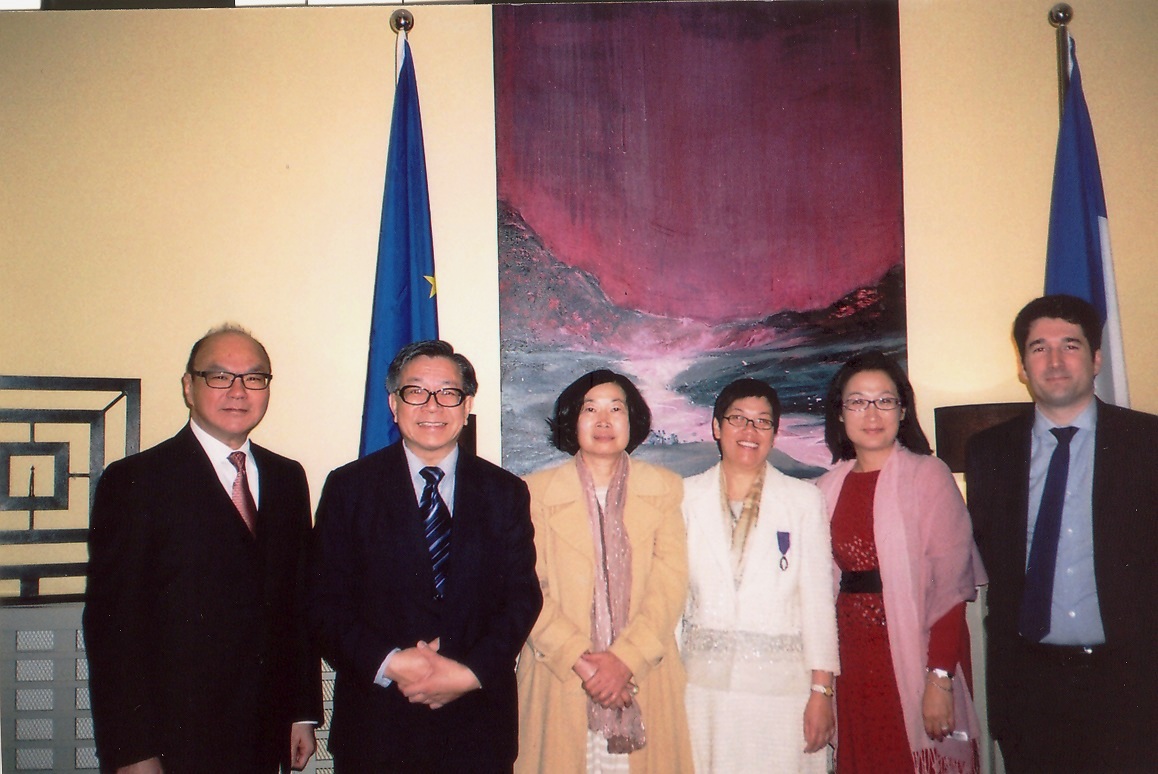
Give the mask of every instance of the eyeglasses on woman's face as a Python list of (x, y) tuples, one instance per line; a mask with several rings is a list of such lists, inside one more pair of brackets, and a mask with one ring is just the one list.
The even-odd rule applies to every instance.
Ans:
[(847, 410), (855, 412), (865, 412), (870, 406), (874, 406), (881, 411), (894, 411), (901, 408), (902, 403), (900, 399), (892, 396), (885, 396), (874, 399), (869, 399), (861, 397), (856, 397), (843, 401), (842, 406)]
[(745, 416), (741, 414), (731, 414), (723, 418), (725, 422), (734, 428), (741, 430), (750, 425), (760, 431), (768, 431), (772, 430), (774, 425), (773, 420), (763, 417), (758, 417), (754, 418)]

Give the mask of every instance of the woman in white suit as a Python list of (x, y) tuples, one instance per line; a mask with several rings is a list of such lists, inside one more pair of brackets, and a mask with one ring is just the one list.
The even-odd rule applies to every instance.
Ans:
[(839, 667), (831, 570), (832, 556), (824, 502), (816, 486), (784, 475), (767, 463), (779, 424), (780, 404), (774, 389), (756, 379), (740, 379), (725, 387), (715, 403), (712, 426), (722, 459), (718, 466), (684, 481), (683, 512), (688, 531), (690, 593), (682, 625), (681, 650), (688, 676), (686, 703), (697, 772), (773, 771), (825, 772), (827, 760), (825, 749), (834, 732), (833, 681)]

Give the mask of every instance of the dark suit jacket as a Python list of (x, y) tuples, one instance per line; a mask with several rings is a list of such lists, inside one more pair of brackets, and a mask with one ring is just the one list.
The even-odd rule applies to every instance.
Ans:
[[(1093, 487), (1093, 523), (1095, 576), (1108, 653), (1105, 708), (1115, 722), (1153, 721), (1157, 691), (1154, 662), (1158, 647), (1155, 637), (1156, 575), (1158, 548), (1158, 417), (1098, 402)], [(989, 719), (992, 733), (999, 739), (1009, 729), (1034, 722), (1025, 704), (1038, 692), (1033, 683), (1051, 677), (1019, 650), (1018, 621), (1025, 576), (1029, 462), (1034, 411), (1030, 407), (1023, 415), (974, 436), (967, 448), (966, 482), (975, 538), (989, 577), (988, 610), (986, 618)]]
[(310, 527), (310, 505), (306, 475), (299, 464), (252, 444), (261, 487), (256, 539), (247, 529), (188, 425), (171, 440), (110, 465), (99, 481), (91, 517), (89, 578), (83, 619), (97, 751), (104, 770), (160, 754), (167, 772), (272, 772), (289, 759), (290, 726), (294, 721), (321, 720), (320, 660), (310, 646), (303, 611), (305, 561)]
[[(328, 478), (318, 509), (314, 540), (311, 608), (324, 656), (337, 671), (329, 749), (338, 757), (388, 764), (454, 770), (470, 763), (510, 766), (517, 754), (517, 701), (514, 664), (543, 603), (537, 577), (527, 486), (517, 477), (461, 450), (457, 465), (448, 578), (444, 600), (436, 601), (429, 555), (403, 449), (400, 442), (336, 470)], [(383, 689), (373, 681), (387, 653), (439, 637), (442, 654), (471, 668), (483, 687), (437, 710), (408, 702), (395, 685)]]

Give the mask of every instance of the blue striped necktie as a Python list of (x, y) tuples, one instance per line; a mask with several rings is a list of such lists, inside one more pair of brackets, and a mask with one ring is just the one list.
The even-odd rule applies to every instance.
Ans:
[(436, 594), (437, 598), (443, 598), (447, 577), (447, 566), (450, 550), (451, 524), (451, 514), (438, 489), (438, 485), (445, 474), (439, 467), (425, 467), (419, 472), (426, 483), (421, 497), (420, 508), (424, 521), (424, 532), (431, 560)]

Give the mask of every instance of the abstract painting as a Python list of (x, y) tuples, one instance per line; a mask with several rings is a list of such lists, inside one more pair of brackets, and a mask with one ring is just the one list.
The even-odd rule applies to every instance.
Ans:
[(834, 371), (854, 352), (876, 346), (905, 359), (905, 333), (899, 40), (896, 2), (802, 2), (539, 4), (494, 8), (504, 465), (523, 474), (563, 458), (549, 444), (546, 420), (561, 389), (586, 371), (606, 367), (627, 374), (640, 388), (653, 412), (653, 434), (635, 454), (686, 475), (708, 468), (718, 457), (710, 426), (712, 401), (723, 386), (742, 375), (763, 379), (778, 390), (784, 411), (773, 459), (778, 468), (801, 477), (815, 476), (831, 462), (823, 443), (822, 398)]

